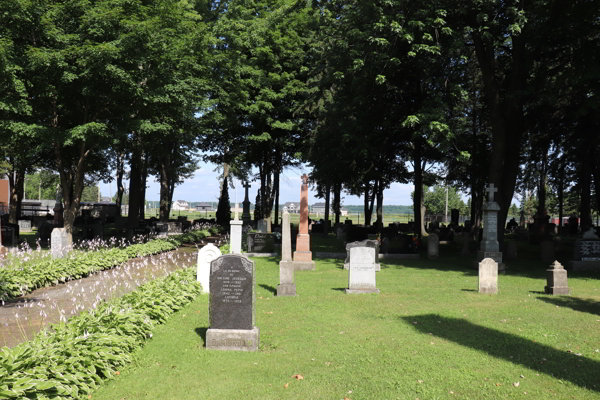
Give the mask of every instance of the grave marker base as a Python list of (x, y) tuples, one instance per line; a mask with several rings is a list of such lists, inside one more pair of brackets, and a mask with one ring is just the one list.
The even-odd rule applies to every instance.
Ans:
[(546, 294), (559, 295), (569, 295), (570, 293), (569, 287), (561, 287), (557, 286), (551, 287), (545, 286), (545, 292)]
[(278, 297), (283, 296), (296, 296), (296, 285), (294, 284), (278, 284), (276, 288), (277, 292), (276, 296)]
[(346, 294), (363, 294), (376, 293), (380, 293), (380, 290), (376, 288), (374, 289), (352, 289), (346, 288), (345, 291)]
[(208, 329), (206, 332), (206, 350), (212, 350), (237, 351), (257, 351), (259, 346), (259, 327), (255, 327), (251, 330), (219, 329)]
[(316, 270), (316, 265), (314, 261), (294, 261), (295, 269), (297, 271)]

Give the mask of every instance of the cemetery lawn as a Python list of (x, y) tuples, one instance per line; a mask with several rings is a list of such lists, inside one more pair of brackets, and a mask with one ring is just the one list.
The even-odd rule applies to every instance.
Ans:
[(93, 393), (92, 399), (353, 399), (600, 399), (600, 274), (568, 274), (572, 296), (550, 296), (544, 294), (546, 263), (525, 259), (528, 251), (522, 251), (523, 259), (506, 265), (525, 272), (500, 275), (498, 296), (478, 294), (476, 271), (465, 268), (473, 259), (446, 254), (441, 247), (442, 257), (434, 260), (381, 260), (382, 271), (377, 273), (377, 286), (382, 293), (367, 295), (347, 295), (348, 273), (341, 268), (342, 260), (317, 260), (317, 270), (296, 272), (297, 297), (276, 298), (274, 292), (279, 280), (278, 258), (256, 258), (256, 324), (260, 329), (260, 349), (257, 353), (207, 351), (203, 345), (208, 324), (208, 295), (203, 295), (170, 318), (167, 324), (157, 327), (146, 347), (136, 354), (135, 361)]

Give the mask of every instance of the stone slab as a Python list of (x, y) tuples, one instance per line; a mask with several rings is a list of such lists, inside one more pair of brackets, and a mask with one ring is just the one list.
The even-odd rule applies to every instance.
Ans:
[(276, 253), (243, 253), (244, 256), (249, 257), (276, 257), (280, 254)]
[(258, 327), (254, 327), (249, 330), (225, 329), (215, 329), (211, 328), (206, 331), (206, 350), (212, 350), (235, 351), (257, 351), (259, 347), (260, 332)]
[(376, 275), (374, 259), (375, 255), (375, 248), (369, 247), (354, 247), (350, 249), (350, 263), (348, 277), (349, 280), (348, 289), (353, 290), (377, 290), (376, 285)]
[(242, 246), (242, 235), (243, 221), (239, 220), (231, 220), (230, 223), (230, 254), (241, 254)]
[(486, 258), (479, 263), (478, 278), (478, 289), (479, 293), (488, 294), (497, 294), (498, 290), (498, 265), (492, 258)]
[(249, 232), (247, 235), (248, 252), (257, 253), (274, 253), (275, 234), (269, 233), (253, 232)]
[(296, 296), (296, 285), (294, 284), (278, 284), (276, 288), (277, 292), (276, 295), (277, 297), (290, 296)]
[(211, 262), (209, 306), (210, 328), (215, 329), (231, 329), (252, 330), (255, 324), (255, 269), (254, 262), (241, 255), (222, 255)]

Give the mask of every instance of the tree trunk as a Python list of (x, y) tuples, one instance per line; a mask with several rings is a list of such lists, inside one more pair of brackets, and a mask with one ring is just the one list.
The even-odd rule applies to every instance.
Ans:
[(377, 192), (376, 190), (377, 196), (377, 207), (376, 212), (377, 216), (376, 225), (377, 233), (381, 233), (382, 232), (383, 224), (383, 196), (384, 186), (380, 179), (378, 184)]
[(134, 146), (131, 157), (130, 164), (129, 198), (128, 213), (128, 217), (127, 224), (129, 228), (134, 228), (139, 226), (139, 209), (141, 189), (140, 185), (141, 181), (141, 153), (138, 134), (135, 134), (134, 142)]
[(333, 208), (335, 215), (335, 224), (336, 230), (339, 226), (340, 224), (341, 204), (340, 206), (341, 200), (341, 184), (339, 183), (334, 183), (334, 193)]
[(370, 224), (369, 203), (369, 185), (368, 181), (365, 181), (364, 186), (364, 223), (366, 227)]
[(80, 206), (80, 202), (84, 186), (85, 164), (85, 159), (90, 150), (86, 148), (86, 142), (82, 141), (79, 146), (79, 153), (75, 170), (75, 176), (73, 176), (70, 166), (65, 165), (63, 160), (62, 147), (59, 143), (55, 145), (55, 154), (60, 177), (63, 196), (64, 218), (64, 227), (66, 230), (68, 238), (68, 243), (71, 244), (73, 235), (74, 221), (77, 216)]
[(525, 50), (525, 35), (512, 36), (512, 71), (506, 82), (507, 88), (503, 90), (496, 76), (495, 46), (488, 39), (484, 39), (479, 32), (473, 31), (472, 36), (476, 54), (481, 71), (484, 85), (486, 104), (490, 114), (492, 137), (492, 150), (490, 156), (489, 178), (488, 182), (494, 184), (498, 189), (496, 200), (500, 207), (498, 214), (498, 240), (502, 246), (504, 236), (505, 224), (515, 187), (517, 175), (519, 171), (520, 153), (523, 130), (523, 106), (526, 83), (526, 68), (524, 60)]
[(331, 184), (328, 180), (326, 184), (325, 205), (324, 218), (325, 224), (323, 228), (323, 234), (324, 236), (328, 236), (329, 232), (329, 216), (330, 200)]
[(370, 200), (369, 213), (369, 225), (371, 225), (375, 201), (377, 192), (378, 192), (378, 180), (375, 180), (375, 183), (371, 192)]
[(415, 187), (413, 199), (414, 219), (414, 231), (419, 241), (425, 232), (423, 220), (423, 178), (421, 148), (421, 138), (416, 138), (414, 142), (413, 154), (414, 178), (414, 183)]
[[(558, 185), (558, 194), (559, 222), (559, 226), (563, 226), (564, 194), (564, 166), (561, 158), (559, 165), (558, 180), (559, 180)], [(596, 187), (598, 187), (598, 180), (596, 180)], [(600, 194), (600, 193), (600, 192), (596, 192)]]
[(117, 206), (117, 215), (121, 217), (121, 210), (124, 191), (123, 181), (124, 171), (125, 153), (117, 153), (116, 168), (116, 183), (117, 187), (116, 200), (115, 202)]
[(581, 153), (581, 158), (579, 182), (580, 190), (580, 224), (582, 233), (586, 232), (591, 226), (591, 194), (590, 196), (591, 188), (591, 161), (593, 157), (588, 149), (584, 149)]
[(547, 164), (548, 160), (547, 153), (547, 146), (544, 146), (544, 153), (542, 157), (541, 170), (539, 186), (538, 191), (538, 215), (542, 216), (546, 214), (546, 193), (547, 171)]
[(21, 215), (21, 206), (24, 192), (24, 188), (25, 168), (17, 168), (15, 171), (9, 172), (10, 200), (9, 211), (9, 223), (17, 224), (19, 219)]
[(275, 197), (274, 218), (274, 223), (280, 226), (279, 221), (279, 204), (280, 180), (280, 176), (279, 167), (275, 170), (274, 177), (274, 185)]
[(146, 186), (147, 182), (148, 170), (148, 157), (146, 153), (143, 158), (143, 166), (141, 176), (140, 188), (139, 209), (139, 217), (140, 221), (145, 219), (146, 192), (147, 188)]
[(159, 158), (159, 162), (160, 195), (160, 216), (159, 218), (161, 222), (167, 222), (169, 218), (170, 209), (170, 205), (169, 203), (170, 199), (169, 188), (170, 190), (169, 179), (170, 155), (170, 151), (165, 151)]

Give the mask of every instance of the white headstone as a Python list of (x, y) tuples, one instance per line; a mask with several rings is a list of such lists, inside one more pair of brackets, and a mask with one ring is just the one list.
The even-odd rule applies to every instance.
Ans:
[(479, 293), (490, 294), (497, 294), (498, 290), (498, 264), (493, 259), (489, 258), (484, 258), (479, 264), (478, 285), (478, 289)]
[(239, 220), (231, 220), (230, 223), (230, 254), (241, 254), (242, 246), (242, 231), (243, 221)]
[(68, 251), (69, 243), (69, 238), (67, 233), (66, 228), (53, 228), (51, 235), (51, 251), (53, 259), (63, 258)]
[(349, 281), (349, 287), (346, 291), (346, 293), (379, 293), (379, 289), (376, 288), (376, 276), (375, 253), (376, 249), (372, 247), (351, 247), (350, 252)]
[(289, 219), (289, 213), (285, 209), (282, 220), (282, 259), (279, 264), (280, 266), (280, 283), (277, 287), (277, 296), (296, 296), (296, 286), (294, 282), (294, 277), (295, 265), (292, 259), (291, 234)]
[(210, 293), (210, 263), (215, 259), (221, 256), (222, 254), (219, 248), (212, 244), (208, 244), (201, 248), (198, 253), (197, 264), (197, 281), (201, 283), (202, 287), (203, 293)]

